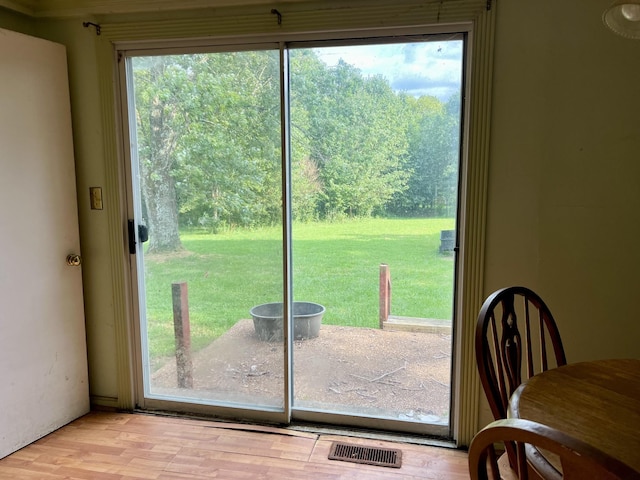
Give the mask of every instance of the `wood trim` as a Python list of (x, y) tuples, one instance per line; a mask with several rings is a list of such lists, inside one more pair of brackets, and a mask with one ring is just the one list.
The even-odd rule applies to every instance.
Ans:
[(121, 162), (118, 153), (119, 143), (116, 128), (117, 124), (115, 112), (115, 90), (114, 53), (111, 43), (96, 41), (96, 51), (99, 71), (103, 136), (104, 140), (103, 148), (105, 163), (105, 190), (110, 193), (106, 210), (108, 215), (109, 249), (111, 263), (114, 321), (114, 330), (116, 349), (116, 356), (114, 360), (116, 367), (118, 392), (117, 405), (120, 409), (131, 410), (135, 407), (134, 397), (132, 344), (130, 328), (131, 321), (128, 290), (128, 258), (126, 230), (126, 206), (122, 191), (123, 179)]
[[(63, 18), (143, 14), (168, 14), (173, 15), (206, 10), (215, 11), (218, 15), (221, 10), (234, 11), (241, 14), (247, 12), (247, 8), (269, 14), (274, 2), (270, 0), (183, 0), (179, 2), (171, 0), (49, 0), (45, 2), (37, 0), (0, 0), (0, 6), (37, 18)], [(433, 9), (439, 12), (443, 21), (451, 10), (463, 14), (473, 8), (477, 12), (487, 7), (487, 0), (405, 0), (400, 3), (389, 4), (395, 15), (401, 15), (406, 6), (411, 5)], [(323, 1), (319, 0), (291, 0), (278, 6), (282, 13), (296, 10), (310, 10), (316, 12), (355, 8), (361, 11), (388, 4), (387, 0), (351, 0), (348, 5), (338, 0)], [(334, 22), (340, 20), (340, 15), (333, 17)]]
[(293, 4), (282, 10), (282, 25), (268, 9), (249, 7), (239, 10), (233, 8), (197, 11), (197, 16), (178, 16), (174, 18), (148, 17), (135, 22), (107, 21), (101, 23), (101, 34), (116, 42), (124, 41), (133, 42), (138, 41), (217, 37), (248, 38), (260, 36), (273, 36), (278, 40), (289, 40), (286, 35), (299, 35), (311, 32), (314, 38), (335, 38), (341, 32), (363, 31), (362, 36), (371, 36), (385, 28), (395, 29), (399, 28), (445, 26), (451, 31), (451, 25), (469, 23), (485, 11), (484, 3), (473, 0), (413, 3), (405, 0), (401, 3), (391, 3), (375, 4), (364, 7), (354, 4), (335, 6), (323, 6), (311, 10), (308, 5)]
[(476, 317), (484, 299), (484, 261), (489, 159), (490, 153), (490, 128), (492, 93), (493, 60), (496, 6), (490, 10), (477, 17), (473, 34), (471, 75), (469, 115), (470, 122), (466, 168), (466, 198), (463, 203), (464, 235), (462, 249), (460, 282), (461, 286), (458, 308), (460, 318), (457, 327), (462, 330), (456, 336), (456, 367), (457, 388), (454, 396), (457, 414), (455, 418), (454, 435), (459, 445), (468, 445), (476, 432), (479, 415), (480, 386), (475, 359), (475, 329)]

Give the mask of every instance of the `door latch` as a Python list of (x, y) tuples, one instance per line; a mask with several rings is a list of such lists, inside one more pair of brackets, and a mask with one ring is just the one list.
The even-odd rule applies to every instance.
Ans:
[[(135, 220), (128, 220), (128, 229), (129, 251), (130, 254), (136, 254), (136, 245), (135, 224)], [(138, 238), (141, 244), (148, 241), (148, 229), (146, 225), (138, 225)]]

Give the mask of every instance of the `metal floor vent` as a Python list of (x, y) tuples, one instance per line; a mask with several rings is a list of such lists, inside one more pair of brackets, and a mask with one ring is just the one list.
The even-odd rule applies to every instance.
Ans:
[(375, 447), (367, 447), (339, 442), (333, 442), (328, 458), (331, 460), (338, 460), (356, 463), (396, 468), (401, 468), (402, 453), (401, 450)]

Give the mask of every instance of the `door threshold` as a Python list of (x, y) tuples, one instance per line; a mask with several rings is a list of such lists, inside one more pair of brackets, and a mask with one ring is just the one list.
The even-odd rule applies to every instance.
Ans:
[(277, 428), (281, 430), (319, 435), (332, 435), (384, 441), (454, 449), (458, 448), (455, 442), (451, 439), (434, 436), (387, 431), (374, 430), (352, 427), (326, 424), (295, 422), (287, 424), (251, 421), (247, 419), (242, 419), (183, 413), (166, 411), (135, 409), (128, 413), (207, 421), (238, 426), (241, 425), (246, 428), (259, 430), (263, 427)]
[(393, 442), (457, 449), (457, 445), (453, 440), (440, 437), (425, 435), (413, 434), (402, 432), (383, 431), (363, 429), (353, 427), (328, 425), (324, 424), (298, 423), (293, 423), (283, 428), (309, 433), (314, 433), (320, 435), (335, 435)]

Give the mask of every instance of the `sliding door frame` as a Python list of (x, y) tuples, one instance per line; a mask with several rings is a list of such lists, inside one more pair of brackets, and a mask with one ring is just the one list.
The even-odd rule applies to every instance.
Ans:
[[(132, 341), (131, 349), (133, 358), (135, 407), (146, 411), (167, 411), (190, 414), (248, 419), (273, 423), (289, 423), (291, 416), (291, 388), (287, 388), (283, 395), (284, 401), (282, 410), (276, 407), (258, 407), (218, 404), (212, 405), (207, 402), (189, 401), (193, 399), (175, 399), (147, 397), (146, 393), (144, 373), (145, 363), (144, 358), (148, 353), (144, 351), (146, 334), (142, 332), (140, 307), (144, 301), (144, 289), (140, 287), (144, 279), (141, 257), (137, 252), (130, 255), (130, 272), (131, 303), (132, 315), (130, 325)], [(145, 46), (131, 50), (118, 50), (118, 80), (123, 144), (124, 176), (126, 187), (127, 209), (127, 220), (140, 218), (139, 200), (134, 192), (139, 192), (139, 186), (136, 179), (138, 167), (137, 152), (132, 152), (137, 146), (137, 141), (133, 137), (132, 114), (135, 110), (134, 99), (129, 95), (133, 90), (133, 74), (130, 61), (134, 57), (160, 55), (171, 55), (261, 50), (278, 51), (280, 66), (280, 94), (282, 99), (282, 91), (284, 43), (267, 42), (258, 44), (234, 44), (233, 49), (226, 45), (200, 45), (150, 49)], [(287, 234), (290, 229), (290, 220), (286, 215), (286, 203), (283, 208), (283, 283), (284, 317), (288, 318), (289, 301), (291, 289), (289, 274), (291, 261), (290, 256), (290, 240)], [(289, 182), (285, 148), (287, 142), (285, 129), (282, 125), (285, 109), (281, 107), (282, 179), (282, 188), (289, 199), (288, 186)], [(291, 368), (291, 351), (288, 347), (288, 332), (285, 328), (283, 364), (284, 381), (286, 386), (290, 384)], [(133, 231), (136, 236), (136, 245), (138, 245), (137, 228)]]
[[(459, 238), (458, 297), (454, 330), (454, 375), (452, 379), (454, 401), (451, 416), (452, 437), (461, 445), (467, 445), (477, 428), (479, 393), (479, 386), (473, 358), (473, 321), (483, 297), (484, 224), (486, 213), (486, 180), (489, 150), (491, 93), (495, 8), (484, 11), (471, 1), (466, 11), (451, 16), (451, 24), (440, 24), (448, 15), (436, 10), (435, 1), (421, 17), (409, 12), (407, 18), (393, 17), (397, 24), (389, 27), (387, 19), (381, 23), (369, 19), (370, 25), (381, 24), (387, 27), (336, 31), (327, 24), (322, 34), (322, 19), (312, 20), (320, 24), (314, 33), (304, 33), (312, 29), (299, 24), (275, 32), (265, 18), (263, 31), (273, 31), (269, 35), (257, 36), (250, 33), (261, 29), (254, 25), (234, 23), (234, 28), (217, 28), (217, 23), (194, 17), (191, 23), (177, 20), (168, 23), (164, 20), (135, 23), (113, 21), (102, 24), (102, 36), (96, 43), (102, 104), (108, 191), (114, 191), (114, 208), (109, 211), (110, 243), (114, 284), (116, 363), (118, 390), (114, 405), (129, 410), (137, 407), (136, 377), (133, 347), (136, 335), (132, 330), (133, 320), (136, 316), (133, 295), (135, 289), (130, 283), (126, 262), (119, 259), (126, 247), (126, 236), (122, 223), (129, 215), (126, 199), (127, 193), (124, 139), (126, 135), (122, 126), (123, 106), (116, 101), (122, 88), (118, 81), (118, 71), (122, 68), (121, 53), (130, 49), (167, 47), (180, 48), (186, 46), (193, 48), (204, 43), (192, 37), (214, 39), (228, 46), (255, 43), (260, 39), (278, 42), (366, 37), (391, 35), (466, 32), (468, 36), (466, 73), (469, 79), (465, 92), (464, 131), (462, 136), (465, 147), (462, 157), (460, 211), (459, 219), (464, 234)], [(388, 12), (378, 12), (381, 18), (393, 18)], [(354, 16), (353, 25), (360, 25), (368, 19), (357, 21)], [(228, 411), (236, 418), (239, 412), (235, 409)], [(301, 18), (313, 13), (297, 12)], [(397, 14), (397, 5), (388, 7)], [(251, 410), (252, 419), (261, 420)], [(94, 399), (94, 404), (100, 404), (100, 399)], [(369, 419), (365, 426), (372, 428)]]

